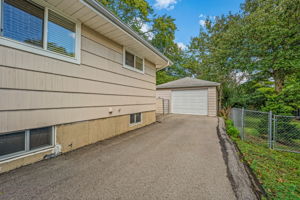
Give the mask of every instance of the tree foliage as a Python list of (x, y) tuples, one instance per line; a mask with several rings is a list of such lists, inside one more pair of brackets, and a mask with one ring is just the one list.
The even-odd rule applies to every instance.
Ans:
[(146, 0), (97, 0), (101, 3), (108, 8), (117, 16), (124, 22), (130, 26), (136, 31), (142, 34), (141, 30), (142, 26), (146, 23), (151, 21), (150, 20), (149, 16), (153, 13), (153, 9)]
[(221, 90), (223, 107), (238, 106), (250, 107), (254, 109), (272, 110), (278, 113), (290, 113), (299, 107), (299, 95), (295, 95), (299, 90), (300, 56), (300, 1), (292, 0), (247, 0), (241, 7), (242, 11), (237, 14), (230, 14), (218, 17), (214, 21), (207, 19), (206, 24), (206, 28), (200, 31), (199, 36), (192, 38), (189, 49), (192, 58), (196, 60), (198, 65), (189, 66), (198, 77), (219, 82), (222, 84)]

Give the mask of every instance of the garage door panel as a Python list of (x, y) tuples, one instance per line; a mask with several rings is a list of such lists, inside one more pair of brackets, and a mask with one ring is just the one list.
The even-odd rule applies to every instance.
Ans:
[(208, 106), (206, 105), (208, 104), (207, 99), (207, 89), (203, 90), (180, 90), (172, 91), (172, 112), (178, 114), (188, 114), (203, 115), (207, 115)]

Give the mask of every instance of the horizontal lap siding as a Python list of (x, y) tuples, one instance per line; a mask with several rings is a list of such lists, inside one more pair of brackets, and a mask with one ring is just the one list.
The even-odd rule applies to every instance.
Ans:
[(156, 92), (156, 98), (159, 98), (171, 100), (171, 89), (161, 90), (158, 89)]
[[(37, 127), (53, 125), (128, 114), (138, 112), (142, 112), (155, 110), (155, 65), (147, 61), (145, 63), (145, 74), (134, 72), (122, 67), (122, 54), (123, 50), (121, 46), (107, 39), (83, 26), (82, 33), (82, 38), (81, 65), (74, 64), (53, 59), (6, 47), (0, 46), (0, 133)], [(109, 114), (109, 107), (113, 107), (113, 113)]]
[(208, 115), (211, 116), (216, 116), (217, 114), (217, 91), (216, 87), (209, 87), (208, 90)]

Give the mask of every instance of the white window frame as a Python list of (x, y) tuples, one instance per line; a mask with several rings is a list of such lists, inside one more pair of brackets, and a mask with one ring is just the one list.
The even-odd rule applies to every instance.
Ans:
[[(145, 61), (144, 57), (140, 56), (129, 50), (124, 47), (123, 48), (123, 67), (130, 70), (144, 74), (145, 72)], [(127, 52), (133, 55), (134, 57), (134, 67), (130, 66), (126, 64), (126, 52)], [(142, 59), (143, 63), (143, 70), (141, 70), (137, 69), (135, 65), (136, 65), (136, 57), (140, 57), (138, 58)]]
[[(1, 156), (0, 157), (0, 162), (12, 159), (17, 158), (24, 156), (27, 156), (32, 154), (41, 152), (45, 150), (50, 150), (54, 148), (56, 144), (56, 130), (55, 126), (49, 126), (52, 128), (52, 132), (51, 145), (46, 146), (34, 149), (35, 150), (30, 150), (30, 130), (16, 131), (8, 133), (4, 133), (4, 135), (8, 134), (7, 135), (20, 132), (25, 132), (25, 150)], [(42, 127), (40, 128), (44, 128), (46, 127)], [(39, 129), (38, 127), (37, 129)]]
[[(129, 115), (129, 122), (130, 126), (136, 126), (137, 125), (142, 124), (143, 120), (143, 115), (140, 111), (139, 113), (133, 113)], [(140, 122), (136, 122), (136, 117), (137, 114), (140, 114), (141, 116), (141, 118)], [(134, 120), (135, 122), (133, 123), (131, 123), (130, 119), (131, 115), (134, 115)]]
[[(0, 45), (6, 46), (25, 51), (44, 56), (60, 60), (77, 64), (80, 64), (81, 52), (81, 23), (78, 21), (71, 18), (44, 1), (40, 0), (32, 0), (32, 3), (33, 2), (43, 7), (44, 7), (44, 16), (43, 43), (43, 47), (39, 47), (22, 42), (18, 41), (8, 38), (1, 36), (2, 32), (1, 30), (0, 39)], [(48, 11), (51, 10), (74, 23), (75, 23), (75, 57), (72, 57), (61, 54), (51, 51), (47, 49), (48, 25)], [(2, 7), (4, 0), (0, 0), (0, 25), (2, 31), (3, 29), (3, 9)]]

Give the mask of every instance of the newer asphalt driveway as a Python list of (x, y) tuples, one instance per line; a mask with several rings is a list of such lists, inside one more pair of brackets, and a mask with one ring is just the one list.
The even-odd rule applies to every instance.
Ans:
[(191, 199), (200, 200), (208, 199), (213, 200), (234, 200), (235, 196), (227, 175), (227, 169), (223, 157), (216, 129), (218, 122), (217, 118), (183, 115), (171, 115), (160, 123), (156, 123), (147, 127), (131, 132), (115, 138), (98, 143), (58, 157), (18, 169), (0, 176), (0, 199), (8, 200), (13, 199), (27, 200), (40, 199), (92, 199), (139, 200), (156, 199), (187, 200)]

